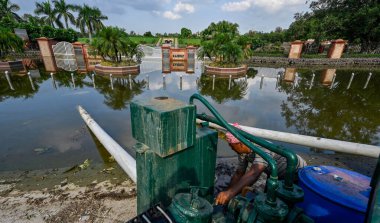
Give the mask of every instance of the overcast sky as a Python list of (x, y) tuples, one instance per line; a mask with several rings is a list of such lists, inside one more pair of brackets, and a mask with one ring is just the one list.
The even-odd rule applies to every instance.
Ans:
[[(217, 22), (222, 20), (226, 20), (240, 24), (240, 32), (244, 33), (250, 30), (263, 31), (270, 31), (279, 26), (283, 28), (287, 28), (293, 20), (294, 13), (307, 11), (308, 7), (305, 0), (237, 0), (233, 1), (225, 0), (184, 0), (180, 1), (174, 0), (74, 0), (65, 0), (69, 3), (76, 4), (86, 4), (100, 8), (109, 19), (103, 23), (107, 25), (119, 26), (124, 28), (129, 32), (132, 30), (141, 34), (148, 30), (153, 33), (170, 33), (179, 32), (182, 27), (190, 28), (194, 32), (203, 30), (212, 22)], [(29, 13), (33, 13), (35, 6), (35, 1), (31, 0), (11, 0), (12, 3), (18, 4), (21, 8), (18, 14)]]

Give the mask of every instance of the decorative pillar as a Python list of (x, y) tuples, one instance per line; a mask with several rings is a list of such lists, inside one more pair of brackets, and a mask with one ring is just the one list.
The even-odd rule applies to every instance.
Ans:
[(83, 72), (87, 72), (88, 70), (88, 57), (86, 48), (84, 43), (79, 42), (76, 42), (72, 43), (74, 49), (75, 55), (76, 60), (78, 65), (78, 71)]
[(167, 44), (165, 44), (161, 47), (162, 51), (162, 73), (171, 73), (170, 63), (171, 59), (171, 47)]
[(58, 69), (56, 65), (56, 60), (55, 62), (54, 54), (52, 49), (52, 45), (56, 44), (57, 42), (52, 39), (50, 39), (45, 37), (41, 37), (36, 39), (38, 43), (41, 55), (45, 68), (46, 71), (51, 72), (56, 72)]
[(293, 59), (297, 59), (301, 57), (302, 50), (303, 44), (303, 42), (299, 40), (297, 40), (293, 42), (292, 41), (291, 45), (288, 58)]
[(328, 53), (328, 58), (333, 59), (337, 59), (341, 58), (341, 57), (343, 53), (346, 42), (342, 39), (339, 39), (331, 42), (331, 46)]

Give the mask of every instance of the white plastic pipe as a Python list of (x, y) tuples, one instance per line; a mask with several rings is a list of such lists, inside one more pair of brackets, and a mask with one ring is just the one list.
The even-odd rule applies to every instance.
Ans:
[[(369, 157), (378, 158), (380, 153), (380, 147), (376, 146), (356, 143), (343, 141), (324, 138), (303, 135), (295, 134), (263, 129), (245, 126), (240, 125), (241, 129), (255, 136), (265, 138), (265, 139), (279, 141), (294, 144), (325, 150), (329, 150), (344, 153), (356, 155), (360, 155)], [(216, 129), (226, 131), (225, 128), (222, 127), (213, 123), (209, 123), (209, 126)], [(205, 122), (203, 120), (197, 119), (197, 123)]]
[(97, 138), (107, 150), (114, 158), (116, 161), (130, 178), (136, 183), (137, 181), (136, 164), (136, 160), (131, 156), (114, 140), (95, 122), (85, 109), (83, 109), (79, 104), (78, 109), (81, 116), (87, 125), (91, 130)]

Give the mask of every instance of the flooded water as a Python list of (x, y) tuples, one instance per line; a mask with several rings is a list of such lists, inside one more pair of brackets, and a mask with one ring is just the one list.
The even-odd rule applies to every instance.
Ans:
[[(161, 61), (143, 61), (141, 75), (121, 78), (96, 75), (94, 84), (91, 74), (80, 74), (74, 73), (73, 77), (68, 72), (58, 72), (51, 77), (42, 67), (32, 73), (33, 78), (14, 72), (8, 78), (1, 72), (0, 81), (0, 171), (11, 170), (29, 170), (68, 167), (88, 159), (98, 163), (106, 162), (108, 158), (104, 150), (86, 127), (77, 110), (76, 105), (82, 105), (92, 116), (110, 135), (133, 155), (132, 147), (136, 142), (132, 137), (129, 104), (132, 100), (166, 96), (185, 101), (194, 93), (199, 93), (207, 98), (228, 121), (255, 127), (376, 145), (380, 145), (380, 70), (363, 69), (357, 70), (312, 70), (304, 69), (255, 67), (249, 71), (248, 76), (230, 80), (226, 78), (214, 78), (201, 74), (201, 65), (196, 62), (194, 74), (179, 71), (163, 74)], [(220, 140), (218, 157), (227, 157), (235, 155), (224, 142)], [(298, 152), (318, 155), (321, 152), (314, 149), (290, 145), (286, 145)], [(203, 107), (198, 105), (199, 113), (203, 111)]]

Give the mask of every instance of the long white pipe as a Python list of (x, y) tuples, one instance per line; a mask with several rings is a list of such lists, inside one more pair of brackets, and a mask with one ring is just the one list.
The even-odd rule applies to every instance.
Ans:
[[(343, 141), (324, 138), (295, 134), (276, 131), (257, 128), (245, 126), (240, 125), (241, 129), (255, 136), (261, 137), (270, 140), (274, 140), (294, 144), (326, 150), (329, 150), (343, 153), (366, 156), (369, 157), (378, 158), (380, 153), (380, 147), (376, 146), (356, 143)], [(213, 123), (209, 123), (210, 127), (220, 130), (225, 131), (225, 128), (222, 127)], [(205, 122), (197, 118), (197, 123)]]
[(87, 111), (80, 106), (78, 106), (78, 110), (81, 116), (87, 125), (91, 130), (97, 138), (107, 150), (115, 159), (116, 161), (130, 178), (136, 183), (137, 181), (136, 164), (136, 160), (131, 156), (114, 140), (97, 124), (87, 112)]

